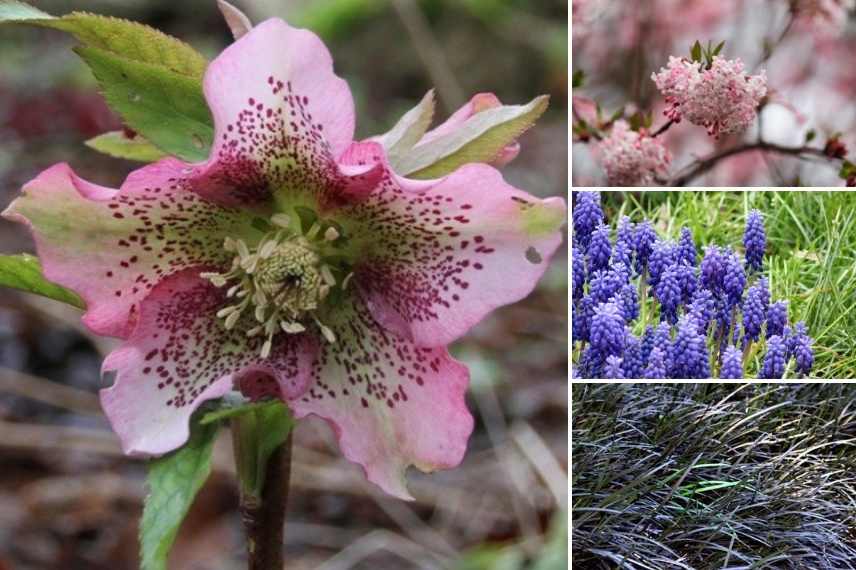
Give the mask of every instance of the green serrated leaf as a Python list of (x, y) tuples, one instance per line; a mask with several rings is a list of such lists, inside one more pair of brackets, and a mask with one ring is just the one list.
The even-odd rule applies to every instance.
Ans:
[(206, 160), (213, 135), (213, 122), (202, 92), (202, 79), (207, 63), (204, 57), (186, 43), (142, 24), (120, 19), (76, 12), (57, 18), (15, 0), (0, 0), (0, 22), (20, 23), (57, 29), (70, 33), (83, 45), (76, 50), (92, 69), (110, 106), (120, 115), (128, 125), (165, 153), (190, 161)]
[(572, 78), (572, 88), (578, 88), (583, 87), (586, 77), (584, 70), (578, 70), (573, 73)]
[(428, 179), (443, 176), (468, 163), (489, 162), (498, 156), (502, 149), (509, 145), (534, 124), (547, 108), (549, 100), (548, 96), (540, 96), (526, 105), (502, 106), (485, 110), (474, 115), (455, 130), (430, 142), (418, 146), (396, 163), (392, 163), (394, 170), (400, 174), (418, 179)]
[(167, 155), (153, 145), (143, 137), (139, 135), (129, 138), (124, 131), (111, 131), (95, 137), (85, 142), (86, 145), (95, 150), (112, 157), (147, 163), (156, 162)]
[(430, 90), (423, 98), (418, 105), (403, 115), (392, 129), (386, 133), (377, 137), (378, 142), (387, 150), (387, 154), (391, 162), (396, 162), (416, 145), (425, 133), (430, 125), (435, 111), (435, 100), (434, 91)]
[(126, 124), (164, 151), (185, 160), (193, 162), (206, 160), (213, 137), (212, 119), (199, 81), (157, 65), (120, 57), (98, 48), (86, 47), (76, 47), (76, 51), (92, 70), (109, 105), (122, 116)]
[(149, 489), (140, 526), (141, 566), (142, 570), (166, 570), (168, 553), (177, 535), (178, 530), (196, 495), (210, 474), (212, 450), (218, 428), (217, 424), (201, 425), (194, 423), (188, 442), (177, 451), (149, 462), (147, 481)]
[(702, 62), (702, 47), (699, 41), (697, 39), (691, 48), (690, 55), (693, 62)]
[(85, 309), (85, 303), (77, 294), (65, 288), (46, 280), (43, 276), (40, 263), (36, 257), (26, 254), (0, 256), (0, 285), (39, 295), (71, 305), (81, 309)]

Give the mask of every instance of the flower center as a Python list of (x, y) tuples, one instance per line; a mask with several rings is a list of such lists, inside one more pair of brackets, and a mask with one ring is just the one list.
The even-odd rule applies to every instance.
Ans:
[(351, 275), (346, 268), (331, 261), (337, 253), (336, 241), (341, 237), (339, 231), (331, 225), (322, 230), (322, 225), (315, 221), (305, 234), (292, 228), (291, 220), (286, 214), (275, 214), (270, 221), (272, 228), (252, 249), (243, 240), (227, 238), (224, 243), (224, 250), (235, 254), (229, 271), (225, 273), (201, 273), (217, 287), (229, 286), (227, 297), (235, 302), (217, 311), (217, 317), (222, 319), (226, 329), (242, 328), (248, 337), (267, 336), (261, 350), (262, 359), (270, 355), (273, 337), (279, 333), (294, 334), (303, 332), (310, 326), (316, 326), (327, 341), (332, 343), (336, 340), (333, 331), (320, 321), (317, 312), (335, 287), (346, 288)]

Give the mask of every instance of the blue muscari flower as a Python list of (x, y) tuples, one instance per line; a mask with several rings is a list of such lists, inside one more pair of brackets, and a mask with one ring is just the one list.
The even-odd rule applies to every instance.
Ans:
[(682, 294), (680, 278), (680, 266), (673, 263), (663, 273), (655, 289), (656, 295), (660, 305), (660, 318), (674, 325), (677, 321), (677, 312), (682, 300)]
[(630, 283), (624, 284), (614, 299), (618, 306), (626, 323), (630, 323), (638, 317), (640, 310), (637, 291), (635, 286)]
[(636, 264), (635, 269), (637, 274), (641, 274), (649, 262), (649, 258), (653, 250), (653, 245), (658, 239), (652, 224), (649, 220), (644, 220), (636, 226), (633, 238), (633, 249), (636, 256)]
[(644, 371), (644, 379), (667, 379), (667, 372), (666, 353), (661, 347), (655, 346), (652, 351), (649, 358), (648, 363)]
[(608, 267), (611, 254), (611, 246), (609, 226), (601, 222), (590, 236), (590, 242), (588, 248), (588, 263), (590, 271), (594, 272)]
[(596, 303), (591, 294), (583, 297), (578, 306), (572, 314), (572, 341), (581, 341), (588, 342), (590, 335), (591, 321), (594, 315), (594, 310)]
[(603, 367), (605, 363), (605, 359), (601, 353), (588, 346), (583, 352), (580, 358), (579, 367), (578, 371), (581, 378), (602, 378), (603, 374)]
[(711, 292), (707, 289), (701, 288), (696, 291), (690, 304), (687, 311), (696, 321), (700, 334), (706, 335), (709, 324), (716, 314), (716, 301)]
[(624, 379), (622, 368), (622, 358), (614, 355), (606, 357), (606, 362), (603, 371), (603, 379)]
[(627, 329), (625, 341), (625, 349), (622, 361), (622, 370), (623, 378), (628, 379), (638, 379), (642, 378), (644, 370), (644, 361), (642, 357), (641, 347), (641, 343), (639, 339), (633, 335)]
[(765, 379), (781, 379), (784, 373), (785, 367), (787, 360), (787, 348), (781, 336), (773, 335), (767, 342), (767, 352), (764, 358), (759, 377)]
[(572, 213), (574, 234), (574, 241), (585, 251), (589, 244), (592, 233), (598, 225), (604, 221), (604, 219), (599, 192), (589, 191), (578, 192), (576, 203)]
[(725, 256), (723, 279), (723, 290), (729, 305), (734, 306), (741, 302), (746, 284), (746, 276), (744, 268), (737, 255), (732, 250), (727, 250)]
[(695, 267), (697, 262), (697, 252), (692, 233), (688, 227), (684, 226), (681, 230), (678, 248), (678, 260), (686, 262), (689, 265)]
[(647, 325), (641, 339), (641, 351), (640, 349), (643, 364), (647, 362), (652, 349), (653, 349), (655, 340), (655, 329), (652, 325)]
[(762, 215), (758, 210), (751, 210), (748, 215), (744, 233), (743, 242), (745, 249), (746, 267), (751, 271), (759, 271), (762, 269), (763, 261), (766, 245), (766, 237)]
[(799, 335), (794, 345), (793, 355), (796, 363), (796, 373), (800, 375), (808, 375), (813, 367), (814, 359), (814, 353), (812, 347), (813, 339), (807, 335)]
[(758, 282), (750, 288), (744, 301), (742, 309), (743, 317), (742, 321), (744, 334), (743, 345), (745, 347), (750, 342), (759, 340), (762, 326), (765, 320), (767, 311), (764, 304), (766, 285), (765, 279)]
[(675, 249), (674, 244), (665, 240), (657, 240), (654, 244), (650, 255), (648, 259), (648, 284), (656, 288), (662, 274), (675, 260)]
[(628, 216), (622, 216), (618, 224), (616, 242), (624, 242), (630, 247), (632, 252), (634, 241), (635, 226)]
[(697, 379), (710, 378), (710, 371), (709, 354), (706, 344), (706, 339), (698, 333), (697, 325), (691, 317), (685, 316), (679, 321), (677, 334), (672, 344), (672, 366), (670, 373), (671, 378), (690, 379)]
[(572, 297), (574, 300), (581, 299), (584, 293), (584, 287), (586, 280), (585, 260), (581, 251), (575, 245), (572, 250)]
[(614, 247), (612, 258), (614, 263), (621, 263), (629, 268), (633, 266), (632, 261), (632, 248), (628, 243), (622, 240), (617, 240)]
[(723, 354), (721, 367), (719, 377), (721, 379), (744, 379), (742, 360), (742, 354), (736, 346), (729, 344)]
[(714, 245), (710, 245), (705, 248), (705, 253), (700, 265), (700, 282), (702, 287), (710, 290), (713, 294), (718, 296), (722, 292), (725, 267), (725, 259), (720, 248)]
[(680, 286), (682, 302), (685, 304), (689, 303), (698, 288), (698, 279), (696, 275), (694, 267), (685, 263), (683, 260), (678, 263), (677, 269), (678, 281)]
[(607, 302), (620, 291), (622, 287), (630, 281), (628, 268), (620, 263), (614, 263), (610, 269), (606, 269), (595, 272), (591, 277), (589, 293), (595, 299), (597, 303)]
[(796, 324), (792, 334), (788, 327), (785, 327), (787, 354), (788, 358), (793, 357), (796, 362), (796, 373), (803, 375), (808, 375), (813, 366), (814, 358), (814, 353), (812, 348), (813, 340), (807, 333), (807, 328), (804, 322), (801, 321)]
[(786, 338), (784, 332), (788, 316), (787, 314), (788, 310), (787, 301), (778, 301), (775, 303), (771, 304), (767, 312), (766, 338), (776, 335)]
[(614, 302), (602, 303), (595, 308), (595, 313), (591, 320), (590, 335), (591, 348), (602, 356), (604, 360), (608, 355), (621, 355), (624, 349), (625, 339), (625, 323), (620, 311)]
[(760, 292), (761, 298), (765, 313), (769, 308), (771, 297), (768, 281), (766, 277), (762, 277), (757, 281), (755, 286), (759, 288)]

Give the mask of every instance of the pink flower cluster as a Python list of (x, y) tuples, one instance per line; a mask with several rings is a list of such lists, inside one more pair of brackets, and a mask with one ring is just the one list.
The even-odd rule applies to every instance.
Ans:
[(650, 186), (656, 183), (656, 175), (667, 176), (671, 157), (669, 152), (658, 139), (651, 137), (644, 129), (638, 132), (631, 130), (627, 122), (621, 119), (615, 123), (609, 136), (602, 141), (598, 147), (601, 161), (607, 175), (609, 185), (625, 187), (634, 186)]
[(671, 56), (667, 67), (652, 75), (653, 80), (665, 98), (668, 107), (664, 114), (672, 120), (678, 122), (683, 118), (694, 124), (705, 127), (710, 135), (716, 137), (745, 130), (755, 117), (759, 103), (767, 93), (766, 76), (763, 71), (757, 75), (746, 75), (741, 59), (729, 60), (716, 55), (709, 70), (700, 63)]

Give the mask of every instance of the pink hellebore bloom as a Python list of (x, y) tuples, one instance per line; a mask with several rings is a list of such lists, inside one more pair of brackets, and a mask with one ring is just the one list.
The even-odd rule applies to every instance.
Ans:
[(215, 141), (208, 162), (190, 165), (170, 157), (133, 172), (118, 191), (83, 181), (66, 164), (55, 165), (30, 182), (4, 215), (31, 226), (46, 277), (81, 294), (88, 308), (83, 321), (94, 333), (119, 337), (125, 342), (104, 361), (103, 372), (115, 372), (115, 384), (101, 393), (102, 404), (128, 455), (157, 456), (182, 446), (188, 438), (190, 414), (202, 403), (240, 387), (246, 394), (273, 393), (284, 399), (298, 419), (314, 413), (331, 423), (345, 457), (363, 466), (369, 479), (393, 495), (408, 497), (404, 474), (410, 464), (426, 471), (453, 467), (461, 461), (474, 423), (464, 401), (468, 369), (450, 357), (446, 347), (497, 307), (529, 295), (559, 245), (566, 207), (561, 199), (539, 200), (507, 184), (493, 167), (471, 163), (438, 180), (416, 182), (398, 177), (388, 168), (383, 149), (377, 142), (354, 142), (354, 103), (347, 84), (334, 74), (330, 54), (317, 36), (273, 18), (255, 27), (209, 64), (203, 88), (215, 122)]

